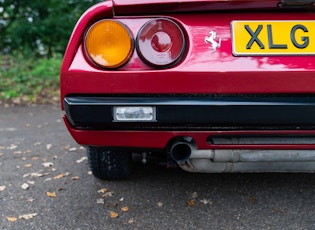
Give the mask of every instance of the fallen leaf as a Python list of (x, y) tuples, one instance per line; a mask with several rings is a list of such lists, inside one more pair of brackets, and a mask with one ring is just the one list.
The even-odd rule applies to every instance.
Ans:
[(251, 203), (256, 203), (256, 197), (252, 196), (251, 197), (250, 195), (249, 200)]
[(68, 145), (64, 146), (63, 147), (64, 150), (67, 150), (71, 147)]
[(24, 190), (27, 190), (29, 188), (29, 184), (25, 183), (20, 187)]
[(47, 150), (50, 150), (52, 148), (52, 144), (47, 144), (46, 147)]
[(199, 201), (201, 202), (201, 203), (206, 205), (207, 204), (212, 204), (212, 202), (210, 200), (204, 199)]
[(107, 188), (103, 188), (97, 191), (99, 193), (104, 193), (109, 191), (109, 189)]
[(18, 220), (16, 217), (6, 217), (8, 221), (13, 222), (14, 222)]
[(193, 192), (195, 193), (191, 193), (193, 194), (191, 195), (193, 199), (197, 198), (198, 196), (197, 192)]
[(42, 144), (40, 142), (36, 142), (35, 144), (34, 142), (34, 146), (38, 146)]
[(86, 158), (88, 157), (84, 157), (80, 158), (80, 159), (76, 161), (76, 163), (80, 163), (88, 159)]
[(105, 203), (103, 198), (98, 198), (100, 199), (97, 199), (96, 203), (97, 201), (97, 204), (104, 204)]
[(19, 146), (12, 144), (8, 147), (6, 148), (9, 150), (13, 150), (17, 148)]
[(0, 192), (4, 191), (6, 188), (6, 186), (0, 186)]
[(6, 148), (4, 146), (0, 146), (0, 150), (2, 150)]
[(60, 174), (54, 177), (54, 179), (60, 179), (67, 176), (72, 175), (68, 172), (67, 172), (63, 174)]
[(25, 168), (29, 168), (32, 167), (32, 164), (25, 164), (24, 166)]
[(162, 207), (163, 205), (163, 203), (162, 202), (158, 202), (157, 205), (158, 207)]
[(55, 192), (46, 192), (46, 195), (49, 197), (56, 198), (57, 196)]
[(112, 197), (114, 194), (114, 192), (110, 191), (105, 193), (101, 196), (104, 197)]
[(89, 172), (86, 174), (91, 175), (93, 174), (92, 171), (87, 171)]
[(73, 176), (75, 177), (71, 177), (71, 180), (79, 180), (81, 178), (78, 176)]
[(66, 176), (64, 175), (66, 174), (60, 174), (56, 176), (55, 175), (54, 179), (60, 179)]
[(129, 211), (129, 207), (125, 206), (126, 207), (122, 207), (121, 210), (122, 212), (126, 212)]
[(119, 199), (120, 202), (123, 202), (124, 200), (123, 196), (122, 198)]
[(45, 162), (41, 164), (46, 168), (49, 168), (53, 166), (54, 164), (51, 162)]
[(4, 155), (1, 151), (0, 156), (0, 157)]
[(41, 177), (49, 175), (49, 173), (31, 173), (30, 176), (33, 177)]
[(130, 218), (128, 222), (129, 224), (133, 224), (134, 223), (134, 219), (132, 218)]
[(187, 202), (188, 206), (194, 206), (195, 205), (195, 201), (196, 200), (192, 199)]
[(113, 218), (118, 218), (119, 216), (120, 215), (116, 212), (112, 211), (110, 211), (110, 217)]
[(16, 151), (12, 154), (17, 155), (22, 154), (22, 151)]
[(36, 183), (33, 181), (27, 181), (28, 184), (34, 185)]
[(32, 202), (36, 199), (30, 198), (26, 200), (28, 201), (27, 202), (33, 203)]
[(38, 215), (37, 213), (32, 213), (30, 214), (25, 214), (18, 217), (21, 219), (25, 219), (26, 220), (31, 219)]
[(73, 147), (74, 148), (69, 148), (68, 151), (72, 152), (77, 150), (77, 148)]
[(29, 122), (28, 124), (27, 122), (25, 125), (26, 128), (29, 128), (30, 126)]
[(33, 151), (31, 150), (26, 150), (25, 153), (31, 153)]

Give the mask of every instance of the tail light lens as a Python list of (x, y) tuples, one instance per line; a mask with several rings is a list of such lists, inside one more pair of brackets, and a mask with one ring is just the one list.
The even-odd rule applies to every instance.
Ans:
[(140, 57), (147, 63), (155, 67), (165, 67), (173, 64), (177, 62), (183, 54), (185, 47), (185, 42), (184, 35), (180, 27), (174, 22), (168, 19), (158, 18), (160, 19), (155, 19), (148, 22), (142, 27), (138, 34), (137, 39), (137, 51)]
[(101, 20), (92, 25), (88, 31), (85, 37), (85, 51), (90, 60), (99, 66), (106, 68), (117, 68), (123, 65), (128, 61), (132, 54), (134, 47), (133, 38), (128, 28), (121, 23), (117, 21), (111, 20)]

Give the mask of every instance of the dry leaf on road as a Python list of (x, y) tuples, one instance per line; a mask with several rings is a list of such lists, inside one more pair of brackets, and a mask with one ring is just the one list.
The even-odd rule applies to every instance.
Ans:
[(49, 168), (53, 166), (54, 164), (51, 162), (45, 162), (41, 164), (46, 168)]
[(54, 177), (54, 179), (60, 179), (64, 177), (71, 175), (69, 174), (71, 173), (67, 172), (63, 174), (60, 174)]
[(104, 204), (105, 203), (103, 198), (98, 198), (100, 199), (97, 199), (96, 203), (99, 204)]
[(134, 219), (132, 218), (130, 218), (128, 222), (129, 224), (133, 224), (134, 223)]
[(112, 211), (110, 211), (110, 217), (113, 218), (118, 218), (119, 216), (120, 215), (116, 212)]
[(84, 157), (80, 158), (80, 159), (76, 161), (76, 163), (80, 163), (88, 159), (86, 158), (88, 157)]
[(31, 219), (38, 215), (37, 213), (32, 213), (30, 214), (25, 214), (18, 217), (21, 219), (25, 219), (26, 220)]
[(249, 200), (251, 203), (255, 203), (256, 201), (256, 197), (252, 196), (251, 197), (250, 195)]
[(191, 196), (192, 196), (193, 200), (194, 199), (198, 197), (198, 193), (197, 192), (193, 192)]
[(201, 203), (206, 205), (209, 204), (211, 205), (212, 204), (211, 200), (205, 199), (199, 201), (201, 202)]
[(194, 206), (195, 205), (195, 201), (196, 200), (192, 199), (187, 202), (188, 206)]
[(6, 148), (9, 150), (13, 150), (17, 148), (19, 146), (12, 144), (8, 147)]
[(49, 197), (56, 198), (57, 196), (55, 192), (46, 192), (46, 195)]
[(158, 207), (162, 207), (163, 205), (163, 203), (162, 202), (158, 202), (157, 205)]
[(114, 194), (114, 192), (110, 191), (106, 192), (101, 196), (104, 197), (112, 197)]
[(0, 186), (0, 192), (4, 191), (6, 188), (6, 186)]
[(15, 217), (6, 217), (8, 221), (13, 222), (17, 221), (17, 218)]
[(24, 190), (27, 190), (29, 188), (29, 184), (25, 183), (20, 187)]
[(99, 194), (102, 193), (108, 192), (110, 190), (107, 188), (103, 188), (97, 191)]
[(125, 206), (126, 207), (122, 207), (121, 210), (122, 212), (126, 212), (129, 211), (129, 207)]

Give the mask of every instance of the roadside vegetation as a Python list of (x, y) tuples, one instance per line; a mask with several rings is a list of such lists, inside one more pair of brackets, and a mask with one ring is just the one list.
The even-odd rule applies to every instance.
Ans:
[(48, 0), (44, 1), (22, 0), (0, 0), (0, 105), (7, 104), (59, 103), (59, 72), (63, 54), (75, 23), (86, 9), (101, 0)]
[(45, 57), (38, 58), (14, 57), (8, 55), (1, 57), (0, 68), (0, 74), (1, 78), (0, 85), (0, 99), (2, 103), (17, 104), (51, 103), (58, 103), (59, 99), (59, 72), (62, 56), (58, 55), (49, 58)]

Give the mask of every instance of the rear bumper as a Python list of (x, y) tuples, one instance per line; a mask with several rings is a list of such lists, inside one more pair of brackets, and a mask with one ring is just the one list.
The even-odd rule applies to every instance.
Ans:
[[(270, 149), (277, 150), (315, 149), (315, 121), (314, 117), (315, 111), (315, 98), (298, 97), (294, 98), (290, 97), (247, 98), (243, 97), (235, 98), (175, 98), (141, 98), (83, 97), (66, 97), (64, 102), (66, 114), (64, 120), (70, 133), (77, 142), (82, 145), (93, 146), (123, 147), (137, 149), (164, 149), (177, 138), (188, 137), (194, 140), (198, 149)], [(113, 120), (113, 106), (137, 106), (156, 106), (156, 122), (118, 122)]]
[[(242, 130), (246, 129), (257, 130), (277, 130), (290, 129), (294, 130), (307, 129), (313, 129), (315, 126), (315, 97), (221, 97), (115, 97), (100, 97), (72, 96), (64, 98), (64, 105), (67, 118), (72, 126), (82, 130), (86, 129), (93, 130), (197, 130)], [(114, 106), (151, 106), (155, 108), (156, 114), (156, 118), (154, 122), (118, 122), (113, 119)]]

